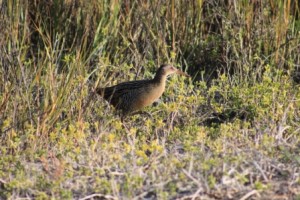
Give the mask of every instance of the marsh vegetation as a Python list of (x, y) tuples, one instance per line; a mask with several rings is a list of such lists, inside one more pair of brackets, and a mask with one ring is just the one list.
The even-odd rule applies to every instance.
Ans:
[[(73, 0), (31, 1), (7, 0), (0, 3), (0, 199), (244, 199), (300, 199), (300, 189), (300, 10), (299, 1), (281, 0), (258, 1), (254, 0), (228, 1), (206, 0), (155, 0), (151, 1), (137, 0)], [(112, 85), (125, 81), (152, 78), (158, 66), (164, 63), (171, 63), (191, 75), (192, 79), (169, 78), (166, 90), (159, 103), (146, 109), (153, 117), (138, 115), (130, 116), (125, 122), (129, 130), (125, 131), (120, 119), (106, 102), (96, 96), (89, 102), (90, 95), (94, 88)]]

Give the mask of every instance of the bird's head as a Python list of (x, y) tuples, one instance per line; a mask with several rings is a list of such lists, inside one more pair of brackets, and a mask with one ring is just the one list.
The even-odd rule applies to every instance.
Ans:
[(160, 73), (166, 76), (171, 75), (169, 74), (174, 74), (174, 73), (188, 77), (190, 77), (189, 75), (180, 70), (176, 68), (171, 65), (167, 64), (163, 64), (165, 65), (161, 65), (157, 72), (158, 73)]

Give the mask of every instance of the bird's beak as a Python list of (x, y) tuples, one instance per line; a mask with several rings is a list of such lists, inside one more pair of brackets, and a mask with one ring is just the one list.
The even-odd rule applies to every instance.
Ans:
[(176, 73), (180, 75), (187, 76), (185, 77), (189, 77), (191, 76), (182, 71), (178, 69), (177, 69)]

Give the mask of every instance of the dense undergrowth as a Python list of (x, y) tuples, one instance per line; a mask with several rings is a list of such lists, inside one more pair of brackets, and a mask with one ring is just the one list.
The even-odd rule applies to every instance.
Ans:
[[(300, 22), (298, 1), (283, 0), (279, 1), (227, 1), (205, 0), (201, 1), (165, 0), (146, 1), (136, 0), (119, 1), (115, 0), (93, 1), (26, 1), (11, 0), (0, 2), (1, 15), (0, 26), (0, 187), (0, 199), (246, 199), (300, 199), (300, 88)], [(99, 97), (91, 95), (94, 87), (111, 85), (129, 80), (152, 78), (158, 65), (163, 63), (171, 63), (189, 73), (193, 78), (170, 77), (164, 94), (157, 104), (146, 109), (153, 116), (136, 115), (129, 117), (123, 124), (110, 106)]]

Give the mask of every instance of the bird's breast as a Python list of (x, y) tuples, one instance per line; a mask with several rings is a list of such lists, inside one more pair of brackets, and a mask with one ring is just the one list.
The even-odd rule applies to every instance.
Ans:
[(161, 85), (156, 85), (143, 90), (140, 94), (142, 94), (136, 100), (136, 109), (140, 109), (149, 105), (150, 105), (160, 97), (163, 93), (165, 88), (165, 84), (159, 84)]

